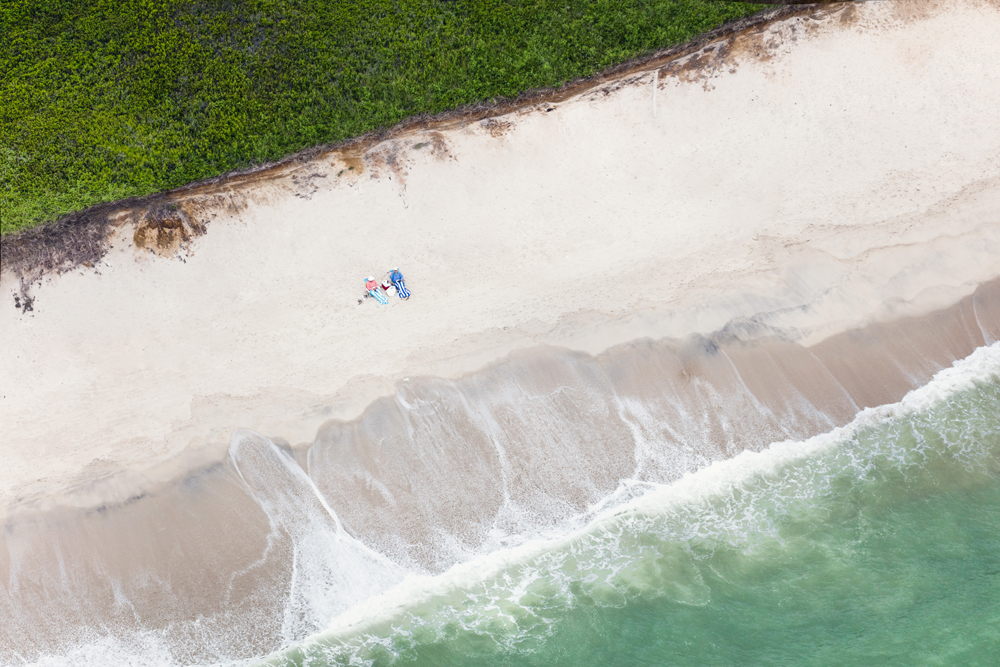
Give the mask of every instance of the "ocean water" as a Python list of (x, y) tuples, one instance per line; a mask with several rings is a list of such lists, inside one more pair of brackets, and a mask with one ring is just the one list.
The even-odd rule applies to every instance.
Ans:
[(328, 629), (266, 659), (268, 665), (761, 665), (996, 665), (1000, 659), (1000, 344), (981, 348), (896, 404), (863, 411), (852, 423), (802, 442), (778, 442), (761, 452), (747, 452), (663, 485), (624, 482), (619, 492), (588, 514), (584, 523), (561, 535), (540, 535), (516, 547), (475, 558), (436, 576), (413, 575), (334, 618)]

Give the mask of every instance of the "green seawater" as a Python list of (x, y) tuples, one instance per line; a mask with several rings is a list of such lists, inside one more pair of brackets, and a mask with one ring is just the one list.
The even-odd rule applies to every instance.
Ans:
[(506, 554), (484, 556), (481, 562), (388, 593), (385, 613), (352, 630), (333, 630), (271, 657), (267, 664), (312, 666), (351, 665), (1000, 665), (1000, 380), (994, 372), (953, 390), (926, 386), (922, 398), (862, 415), (853, 425), (802, 443), (781, 443), (760, 454), (746, 454), (668, 486), (649, 486), (644, 493), (565, 536), (525, 545)]

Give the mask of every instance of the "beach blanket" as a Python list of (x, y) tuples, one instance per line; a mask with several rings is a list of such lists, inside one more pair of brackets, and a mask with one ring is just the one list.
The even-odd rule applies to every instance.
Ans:
[(376, 288), (377, 289), (369, 290), (369, 294), (372, 296), (382, 304), (384, 305), (388, 303), (386, 296), (380, 290)]
[(410, 297), (410, 293), (406, 287), (403, 279), (400, 279), (392, 282), (396, 289), (398, 296), (402, 299), (406, 299)]

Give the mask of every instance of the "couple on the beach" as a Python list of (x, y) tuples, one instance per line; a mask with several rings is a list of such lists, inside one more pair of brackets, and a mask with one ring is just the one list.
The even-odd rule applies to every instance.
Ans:
[(364, 283), (369, 295), (373, 297), (380, 303), (384, 305), (389, 304), (386, 295), (393, 287), (400, 299), (409, 299), (410, 293), (406, 286), (402, 275), (398, 268), (394, 268), (387, 274), (387, 278), (380, 285), (373, 276), (369, 276)]

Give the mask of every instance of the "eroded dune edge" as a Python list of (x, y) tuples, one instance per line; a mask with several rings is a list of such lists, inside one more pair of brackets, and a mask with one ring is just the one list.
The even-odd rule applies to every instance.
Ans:
[[(5, 271), (0, 286), (20, 307), (0, 309), (0, 329), (11, 361), (1, 366), (5, 468), (0, 474), (6, 524), (5, 660), (61, 652), (106, 634), (120, 638), (148, 631), (195, 662), (251, 658), (321, 630), (331, 617), (411, 572), (432, 573), (584, 516), (622, 485), (665, 484), (710, 464), (784, 440), (802, 440), (846, 424), (865, 408), (896, 402), (953, 363), (1000, 339), (1000, 133), (989, 110), (1000, 107), (1000, 52), (989, 37), (1000, 29), (996, 2), (881, 2), (786, 14), (591, 88), (487, 118), (416, 127), (383, 140), (284, 165), (249, 183), (219, 181), (117, 217), (100, 263), (49, 276), (32, 287), (29, 311), (18, 275)], [(415, 296), (383, 306), (359, 301), (363, 276), (401, 267)]]

